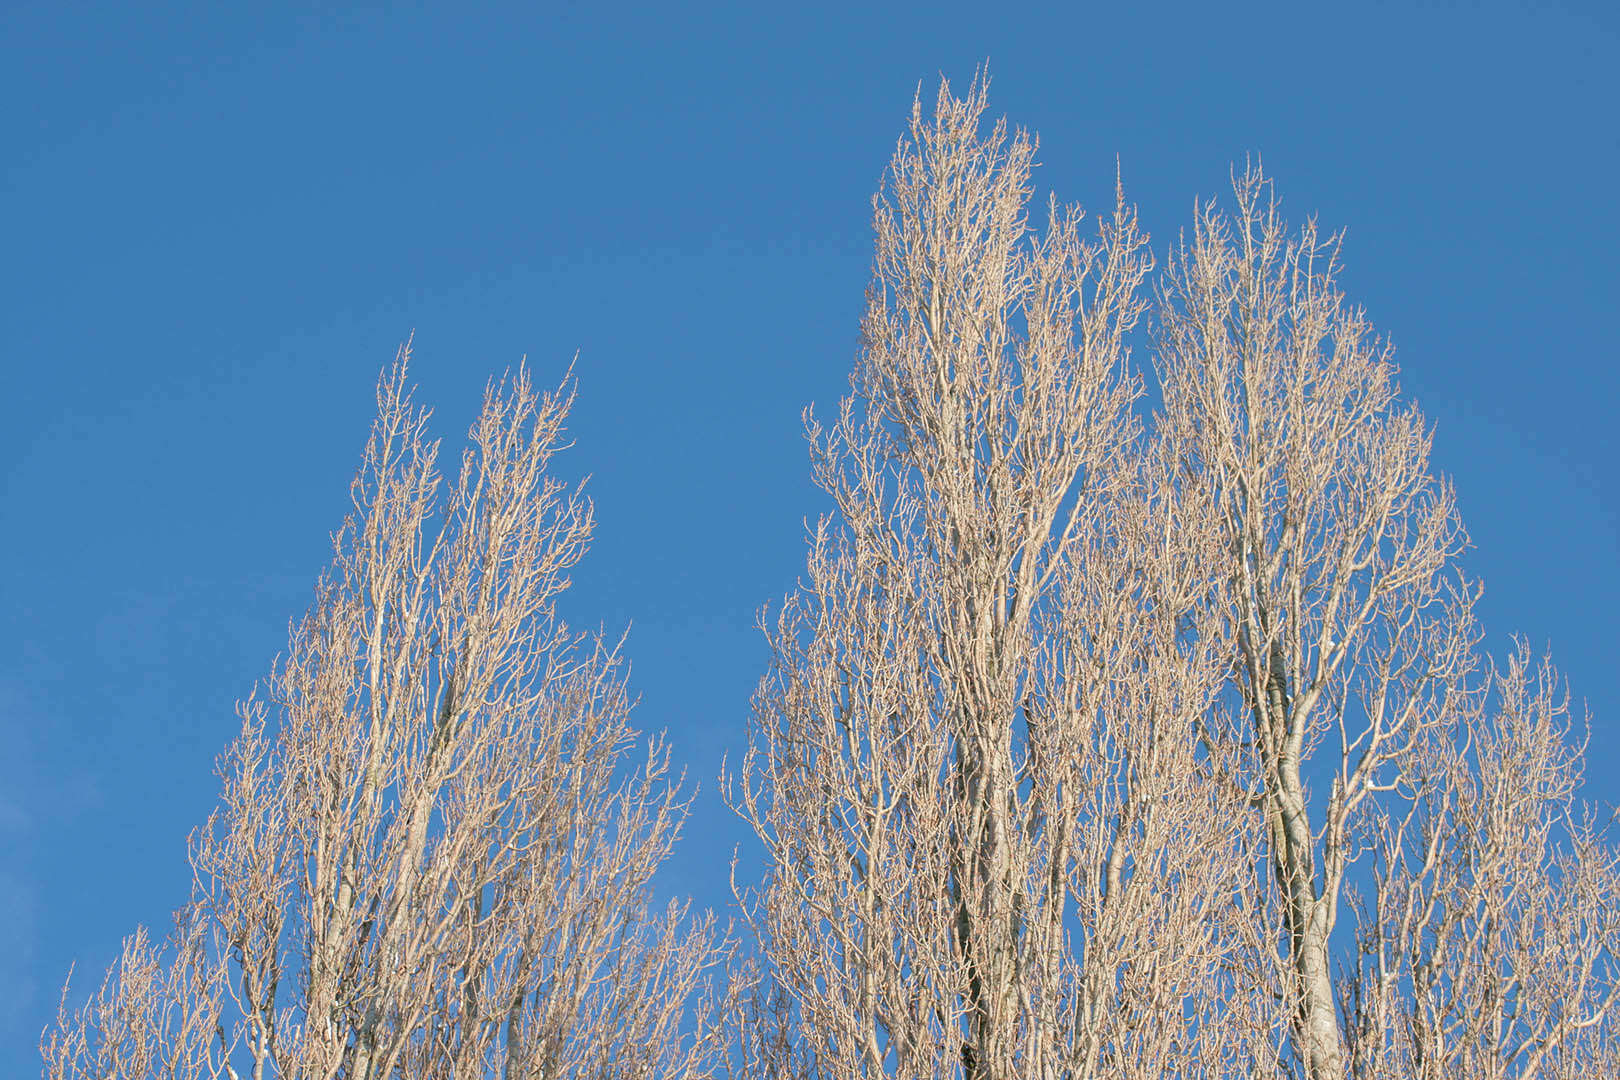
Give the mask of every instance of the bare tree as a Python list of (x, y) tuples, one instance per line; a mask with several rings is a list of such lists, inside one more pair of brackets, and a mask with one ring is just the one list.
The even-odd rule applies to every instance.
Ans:
[[(1457, 578), (1453, 561), (1465, 542), (1450, 488), (1428, 473), (1431, 434), (1415, 409), (1399, 402), (1390, 350), (1336, 287), (1338, 240), (1320, 236), (1313, 223), (1289, 234), (1263, 175), (1253, 169), (1235, 183), (1237, 214), (1231, 219), (1209, 204), (1200, 211), (1192, 239), (1177, 249), (1161, 293), (1158, 339), (1165, 408), (1157, 432), (1182, 470), (1184, 485), (1206, 491), (1221, 555), (1220, 611), (1245, 724), (1236, 730), (1256, 751), (1243, 783), (1262, 809), (1297, 1052), (1311, 1078), (1341, 1076), (1344, 1065), (1329, 947), (1355, 846), (1357, 819), (1396, 779), (1402, 757), (1456, 723), (1474, 666), (1473, 594)], [(1316, 760), (1322, 746), (1331, 746), (1331, 761)]]
[(56, 1030), (42, 1047), (47, 1077), (138, 1077), (201, 1078), (221, 1075), (225, 1067), (224, 1048), (217, 1040), (226, 994), (227, 974), (217, 957), (209, 955), (205, 929), (193, 904), (177, 913), (175, 932), (167, 945), (154, 945), (144, 928), (125, 939), (119, 959), (108, 971), (95, 997), (76, 1011), (68, 1010), (66, 986), (57, 1013)]
[(93, 1004), (61, 1015), (43, 1045), (47, 1077), (346, 1077), (668, 1077), (702, 1075), (713, 1045), (689, 1033), (694, 995), (725, 951), (709, 918), (690, 919), (685, 904), (651, 912), (651, 876), (674, 844), (685, 810), (658, 738), (637, 770), (628, 759), (636, 741), (617, 647), (568, 629), (554, 607), (593, 531), (591, 503), (550, 475), (573, 392), (537, 393), (525, 371), (490, 388), (453, 485), (444, 490), (424, 413), (409, 399), (405, 349), (379, 386), (379, 412), (353, 493), (355, 513), (335, 538), (336, 559), (269, 681), (268, 700), (243, 705), (241, 733), (220, 761), (224, 802), (191, 841), (196, 896), (167, 952), (137, 933)]
[(1051, 199), (1044, 228), (1028, 222), (1035, 141), (999, 123), (985, 130), (986, 87), (957, 98), (943, 85), (929, 117), (918, 100), (875, 204), (876, 260), (852, 391), (827, 427), (806, 413), (815, 480), (835, 506), (812, 530), (805, 576), (765, 631), (774, 653), (726, 799), (762, 841), (764, 880), (732, 882), (759, 946), (714, 1013), (700, 989), (729, 946), (681, 905), (651, 912), (651, 877), (672, 846), (685, 811), (656, 738), (638, 770), (618, 647), (563, 626), (553, 604), (592, 533), (590, 504), (549, 475), (571, 393), (536, 394), (525, 375), (493, 387), (447, 494), (400, 362), (382, 382), (379, 416), (331, 573), (221, 765), (224, 803), (193, 841), (194, 890), (167, 947), (137, 933), (93, 1001), (61, 1013), (42, 1044), (48, 1077), (612, 1077), (885, 1078), (1570, 1077), (1614, 1074), (1620, 1065), (1620, 859), (1606, 821), (1577, 804), (1582, 754), (1556, 674), (1522, 648), (1500, 667), (1483, 661), (1454, 495), (1429, 467), (1431, 429), (1398, 395), (1392, 351), (1338, 289), (1338, 238), (1287, 227), (1259, 170), (1235, 178), (1235, 213), (1202, 204), (1158, 284), (1154, 340), (1162, 402), (1148, 425), (1130, 355), (1153, 259), (1123, 191), (1095, 229)]
[(1034, 141), (1001, 125), (981, 133), (986, 88), (979, 83), (961, 100), (942, 87), (931, 119), (917, 105), (875, 207), (876, 265), (853, 392), (827, 430), (807, 417), (817, 481), (838, 509), (814, 531), (806, 577), (769, 632), (776, 660), (757, 697), (748, 756), (728, 783), (733, 804), (766, 845), (766, 881), (742, 896), (761, 943), (763, 985), (745, 1027), (748, 1069), (762, 1075), (1000, 1078), (1213, 1075), (1215, 1062), (1263, 1056), (1220, 1008), (1244, 908), (1229, 871), (1254, 841), (1252, 821), (1196, 736), (1226, 675), (1204, 582), (1185, 580), (1183, 568), (1210, 562), (1207, 531), (1182, 526), (1183, 505), (1161, 496), (1132, 407), (1141, 383), (1127, 368), (1126, 338), (1144, 308), (1139, 289), (1152, 264), (1124, 196), (1088, 239), (1078, 210), (1051, 205), (1044, 232), (1026, 224)]
[[(734, 998), (736, 1076), (903, 1077), (1572, 1076), (1614, 1071), (1617, 853), (1597, 819), (1568, 812), (1579, 770), (1550, 678), (1519, 655), (1490, 682), (1459, 557), (1466, 541), (1450, 486), (1429, 470), (1431, 429), (1397, 391), (1392, 351), (1338, 289), (1338, 238), (1285, 226), (1268, 180), (1255, 168), (1235, 178), (1236, 213), (1203, 204), (1160, 280), (1154, 341), (1162, 404), (1145, 430), (1127, 352), (1151, 258), (1124, 196), (1090, 239), (1054, 201), (1044, 231), (1026, 222), (1034, 141), (999, 124), (984, 132), (985, 87), (958, 100), (943, 86), (930, 119), (918, 103), (875, 205), (876, 261), (853, 390), (828, 428), (807, 417), (815, 478), (836, 507), (813, 531), (806, 575), (767, 631), (775, 660), (756, 697), (748, 756), (727, 780), (728, 798), (765, 846), (764, 881), (736, 887), (759, 941), (759, 971)], [(1369, 896), (1353, 926), (1339, 916), (1357, 886)]]
[(1382, 813), (1373, 828), (1379, 868), (1368, 902), (1359, 906), (1359, 961), (1343, 980), (1354, 1075), (1369, 1077), (1581, 1077), (1614, 1075), (1620, 1059), (1620, 1033), (1608, 1018), (1620, 991), (1620, 859), (1594, 811), (1576, 807), (1583, 745), (1571, 741), (1569, 703), (1549, 662), (1536, 663), (1522, 642), (1452, 739), (1430, 744), (1402, 773), (1413, 794), (1401, 817)]

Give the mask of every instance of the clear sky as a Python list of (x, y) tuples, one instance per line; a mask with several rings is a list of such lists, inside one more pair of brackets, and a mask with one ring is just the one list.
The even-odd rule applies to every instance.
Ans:
[(0, 11), (0, 596), (0, 1075), (35, 1073), (35, 1044), (69, 963), (94, 981), (136, 921), (161, 927), (186, 894), (185, 835), (212, 807), (212, 761), (234, 729), (232, 706), (266, 671), (325, 562), (371, 413), (376, 374), (414, 328), (420, 389), (449, 445), (462, 436), (487, 377), (526, 356), (548, 381), (578, 352), (579, 400), (565, 473), (593, 475), (600, 536), (564, 605), (572, 622), (632, 628), (629, 647), (643, 728), (665, 728), (702, 795), (664, 887), (723, 906), (729, 852), (743, 837), (714, 794), (721, 754), (741, 747), (749, 694), (766, 658), (753, 616), (787, 589), (803, 564), (803, 519), (826, 508), (809, 484), (799, 410), (832, 405), (846, 385), (868, 271), (870, 201), (920, 83), (930, 96), (942, 72), (962, 86), (988, 57), (994, 110), (1042, 137), (1040, 183), (1090, 207), (1109, 203), (1116, 157), (1158, 249), (1189, 222), (1194, 196), (1223, 193), (1232, 161), (1260, 152), (1292, 215), (1348, 228), (1346, 287), (1398, 345), (1404, 383), (1438, 425), (1436, 461), (1455, 478), (1474, 543), (1466, 566), (1485, 580), (1484, 620), (1498, 654), (1516, 630), (1551, 648), (1595, 716), (1591, 796), (1620, 800), (1620, 675), (1613, 660), (1620, 472), (1615, 468), (1620, 22), (1609, 4), (1285, 5), (782, 5), (390, 5), (321, 12), (294, 4), (8, 3)]

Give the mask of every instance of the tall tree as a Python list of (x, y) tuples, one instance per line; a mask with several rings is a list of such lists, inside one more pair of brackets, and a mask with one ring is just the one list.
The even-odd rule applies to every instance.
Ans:
[(739, 1073), (783, 1077), (1114, 1077), (1575, 1076), (1612, 1071), (1620, 1033), (1616, 853), (1603, 821), (1573, 810), (1579, 758), (1551, 680), (1521, 652), (1492, 676), (1472, 613), (1478, 590), (1458, 570), (1465, 539), (1450, 486), (1430, 471), (1431, 429), (1398, 392), (1392, 351), (1338, 287), (1338, 238), (1285, 225), (1268, 180), (1255, 168), (1234, 178), (1235, 212), (1204, 204), (1159, 279), (1153, 336), (1161, 402), (1145, 430), (1128, 351), (1151, 258), (1123, 195), (1091, 238), (1053, 201), (1044, 231), (1027, 223), (1034, 140), (984, 123), (984, 85), (960, 99), (943, 86), (931, 117), (918, 104), (875, 203), (876, 263), (852, 392), (826, 429), (807, 416), (816, 481), (836, 506), (813, 532), (806, 576), (768, 631), (775, 661), (756, 698), (748, 756), (729, 780), (731, 801), (765, 845), (764, 881), (740, 892), (760, 945), (753, 992), (737, 996)]
[(1141, 382), (1127, 367), (1126, 339), (1146, 305), (1139, 290), (1151, 266), (1144, 237), (1123, 197), (1088, 237), (1079, 210), (1050, 205), (1044, 231), (1027, 224), (1034, 141), (1001, 125), (981, 131), (986, 89), (979, 83), (961, 100), (942, 87), (931, 118), (917, 105), (875, 206), (876, 262), (853, 391), (829, 429), (808, 418), (816, 480), (837, 508), (814, 532), (806, 577), (770, 631), (776, 661), (757, 698), (749, 754), (733, 780), (732, 801), (766, 844), (768, 876), (744, 901), (759, 936), (767, 988), (752, 1023), (787, 1025), (786, 1037), (747, 1040), (752, 1071), (782, 1075), (996, 1078), (1197, 1075), (1225, 1054), (1249, 1054), (1217, 991), (1241, 906), (1228, 873), (1254, 831), (1231, 786), (1220, 783), (1195, 733), (1225, 674), (1202, 585), (1178, 575), (1216, 556), (1155, 484), (1133, 408)]
[[(1165, 406), (1157, 433), (1191, 485), (1207, 491), (1221, 568), (1219, 610), (1255, 756), (1248, 785), (1261, 805), (1286, 953), (1297, 1050), (1311, 1078), (1340, 1076), (1344, 1065), (1329, 950), (1353, 853), (1352, 828), (1373, 797), (1395, 780), (1401, 757), (1456, 721), (1474, 665), (1473, 593), (1457, 581), (1454, 561), (1465, 541), (1451, 489), (1428, 472), (1431, 434), (1417, 410), (1399, 401), (1391, 352), (1336, 287), (1337, 240), (1320, 236), (1313, 223), (1291, 235), (1262, 174), (1253, 169), (1236, 182), (1236, 217), (1202, 208), (1191, 240), (1177, 249), (1161, 291), (1158, 343)], [(1332, 762), (1312, 773), (1313, 758), (1324, 745), (1332, 748)]]
[(684, 904), (650, 911), (651, 877), (674, 843), (684, 814), (660, 740), (649, 741), (639, 770), (628, 759), (636, 743), (617, 647), (567, 628), (554, 608), (593, 532), (591, 503), (551, 474), (573, 392), (537, 393), (526, 371), (491, 387), (452, 486), (442, 484), (425, 413), (410, 401), (405, 349), (379, 385), (379, 411), (353, 493), (355, 512), (335, 538), (336, 559), (268, 682), (268, 697), (241, 707), (241, 733), (222, 758), (223, 804), (191, 839), (194, 893), (166, 950), (138, 931), (90, 1004), (62, 1011), (42, 1047), (47, 1078), (270, 1076), (296, 1078), (592, 1076), (650, 1078), (702, 1075), (710, 1047), (686, 1032), (693, 995), (724, 951), (708, 919), (689, 920)]

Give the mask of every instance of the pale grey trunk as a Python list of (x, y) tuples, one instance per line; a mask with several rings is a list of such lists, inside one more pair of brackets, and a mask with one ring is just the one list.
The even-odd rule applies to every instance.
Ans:
[(1339, 1080), (1343, 1075), (1343, 1059), (1327, 944), (1332, 928), (1332, 906), (1328, 898), (1317, 895), (1313, 839), (1300, 772), (1301, 744), (1304, 732), (1304, 717), (1292, 716), (1281, 646), (1274, 641), (1270, 649), (1268, 679), (1257, 719), (1273, 733), (1269, 748), (1272, 759), (1268, 784), (1268, 809), (1271, 823), (1273, 862), (1290, 940), (1289, 962), (1297, 1000), (1295, 1022), (1297, 1047), (1311, 1080)]

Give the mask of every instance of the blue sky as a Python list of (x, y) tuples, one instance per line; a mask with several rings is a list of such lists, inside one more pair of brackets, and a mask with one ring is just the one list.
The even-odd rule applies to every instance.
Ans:
[(0, 345), (7, 385), (0, 405), (0, 1073), (24, 1076), (69, 962), (94, 980), (136, 921), (160, 926), (186, 893), (185, 834), (207, 816), (216, 791), (211, 762), (233, 730), (232, 703), (264, 675), (325, 562), (369, 420), (376, 374), (414, 328), (420, 391), (448, 444), (465, 431), (486, 378), (526, 356), (544, 379), (558, 376), (577, 351), (580, 395), (565, 472), (592, 475), (600, 537), (564, 606), (575, 623), (628, 624), (642, 728), (665, 728), (702, 795), (665, 886), (720, 906), (737, 829), (714, 795), (721, 754), (741, 747), (749, 694), (766, 658), (753, 616), (789, 588), (803, 561), (803, 519), (826, 508), (809, 483), (799, 410), (832, 405), (845, 387), (868, 270), (870, 201), (917, 90), (991, 62), (993, 110), (1041, 135), (1041, 183), (1086, 206), (1107, 206), (1117, 159), (1158, 251), (1188, 223), (1194, 197), (1224, 192), (1230, 163), (1260, 152), (1292, 215), (1348, 228), (1346, 287), (1398, 346), (1404, 385), (1438, 424), (1436, 462), (1455, 479), (1475, 545), (1466, 566), (1486, 582), (1483, 615), (1497, 653), (1515, 630), (1551, 648), (1595, 717), (1590, 796), (1620, 801), (1620, 677), (1612, 660), (1620, 479), (1615, 463), (1619, 19), (1602, 5), (1029, 5), (612, 7), (506, 6), (94, 5), (11, 1), (0, 14)]

